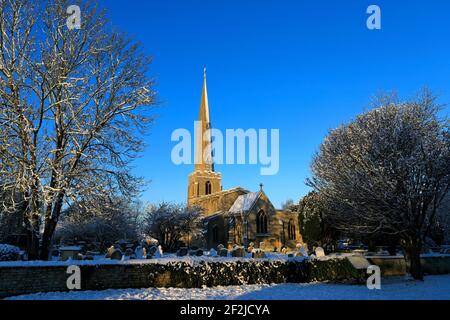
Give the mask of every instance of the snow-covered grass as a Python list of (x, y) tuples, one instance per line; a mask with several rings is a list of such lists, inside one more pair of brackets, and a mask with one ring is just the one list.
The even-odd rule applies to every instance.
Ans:
[(132, 299), (145, 300), (178, 300), (182, 299), (205, 300), (211, 299), (232, 300), (320, 300), (334, 300), (338, 299), (349, 300), (377, 300), (381, 299), (392, 300), (450, 300), (450, 275), (443, 275), (439, 276), (427, 276), (424, 282), (415, 281), (405, 277), (382, 279), (381, 290), (368, 290), (365, 285), (349, 285), (318, 283), (296, 284), (261, 285), (250, 285), (193, 289), (163, 288), (105, 290), (101, 291), (82, 291), (43, 293), (13, 297), (8, 299), (21, 300), (128, 300)]

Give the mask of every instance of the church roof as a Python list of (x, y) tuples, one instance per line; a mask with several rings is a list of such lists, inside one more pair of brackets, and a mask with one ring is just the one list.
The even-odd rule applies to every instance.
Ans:
[(237, 213), (246, 212), (250, 210), (253, 206), (257, 199), (258, 199), (261, 192), (252, 192), (242, 195), (241, 195), (237, 198), (232, 206), (229, 210), (229, 212), (233, 214)]

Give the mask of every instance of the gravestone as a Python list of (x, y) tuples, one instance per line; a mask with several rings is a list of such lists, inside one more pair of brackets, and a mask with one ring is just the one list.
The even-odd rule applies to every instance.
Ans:
[(303, 256), (307, 257), (308, 255), (308, 250), (305, 246), (301, 246), (299, 249), (299, 251), (302, 255)]
[(259, 247), (260, 249), (265, 250), (266, 248), (266, 243), (263, 241), (264, 242), (260, 242)]
[(105, 257), (107, 258), (111, 258), (112, 253), (116, 250), (114, 247), (115, 246), (110, 246), (107, 250)]
[(145, 257), (144, 252), (145, 249), (141, 246), (137, 246), (135, 250), (135, 253), (136, 259), (143, 259)]
[(232, 257), (245, 257), (246, 253), (245, 254), (245, 250), (244, 248), (239, 246), (235, 246), (235, 248), (231, 251)]
[(226, 248), (222, 248), (219, 252), (220, 257), (227, 257), (228, 255), (228, 250)]
[(315, 253), (316, 257), (321, 258), (319, 257), (324, 257), (325, 255), (324, 251), (322, 247), (318, 247), (315, 249)]
[(158, 250), (156, 246), (152, 245), (154, 246), (149, 247), (148, 251), (147, 252), (147, 256), (150, 255), (153, 257), (157, 251)]
[(214, 257), (216, 257), (218, 254), (216, 250), (215, 249), (211, 249), (209, 252), (209, 256)]
[(160, 245), (158, 245), (157, 249), (154, 255), (155, 258), (161, 258), (163, 257), (163, 253), (162, 246)]
[(111, 254), (110, 258), (113, 260), (121, 260), (123, 255), (122, 256), (122, 252), (118, 249), (114, 249), (114, 250)]
[(370, 265), (369, 261), (364, 257), (362, 256), (357, 255), (353, 256), (349, 256), (346, 258), (350, 261), (354, 268), (359, 270), (363, 269), (367, 269)]
[(177, 252), (177, 256), (181, 256), (179, 257), (186, 256), (188, 253), (188, 248), (186, 247), (181, 247)]
[(125, 256), (132, 258), (131, 257), (135, 258), (134, 257), (134, 250), (133, 252), (132, 248), (127, 248), (125, 252)]
[(252, 254), (252, 258), (260, 259), (261, 258), (265, 258), (266, 256), (264, 252), (265, 251), (263, 251), (259, 249), (253, 249)]

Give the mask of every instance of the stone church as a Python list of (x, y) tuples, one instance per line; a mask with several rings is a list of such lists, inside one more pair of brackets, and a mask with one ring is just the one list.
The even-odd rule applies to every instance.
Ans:
[(287, 210), (280, 210), (275, 208), (265, 193), (261, 183), (259, 191), (251, 192), (240, 187), (236, 187), (228, 190), (223, 190), (221, 173), (215, 171), (212, 157), (210, 129), (211, 125), (205, 73), (201, 98), (195, 157), (195, 169), (188, 177), (188, 206), (200, 206), (204, 211), (203, 228), (205, 246), (209, 249), (221, 244), (229, 248), (236, 244), (246, 246), (252, 242), (255, 247), (270, 251), (280, 251), (283, 247), (294, 248), (299, 243), (303, 242), (300, 234), (297, 213)]

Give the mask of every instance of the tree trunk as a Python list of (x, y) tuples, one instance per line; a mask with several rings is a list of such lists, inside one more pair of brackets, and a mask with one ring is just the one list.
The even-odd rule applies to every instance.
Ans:
[(37, 260), (39, 257), (39, 227), (37, 219), (33, 216), (32, 220), (29, 225), (28, 232), (28, 242), (27, 249), (28, 259), (31, 260)]
[(52, 238), (54, 234), (59, 217), (61, 213), (63, 203), (64, 195), (62, 191), (58, 193), (54, 207), (51, 215), (45, 222), (43, 237), (41, 246), (40, 255), (40, 260), (48, 260), (50, 247)]
[(41, 247), (40, 254), (40, 259), (43, 260), (48, 260), (49, 256), (50, 247), (51, 241), (56, 225), (53, 221), (54, 220), (50, 220), (49, 223), (46, 223), (45, 229), (43, 234)]
[(421, 246), (415, 246), (413, 247), (409, 247), (405, 249), (406, 256), (407, 260), (409, 263), (409, 271), (411, 275), (415, 280), (419, 280), (423, 281), (423, 273), (420, 258), (421, 248), (422, 250)]

